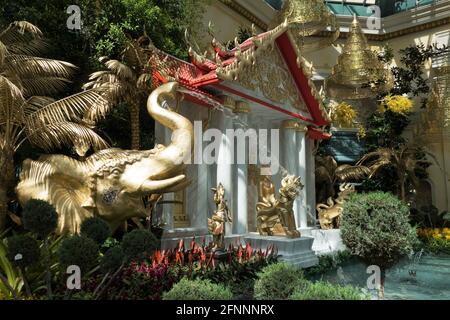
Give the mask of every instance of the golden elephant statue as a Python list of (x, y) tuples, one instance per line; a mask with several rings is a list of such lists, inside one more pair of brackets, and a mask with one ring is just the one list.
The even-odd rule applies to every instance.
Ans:
[(35, 161), (28, 159), (24, 161), (17, 192), (19, 200), (22, 204), (31, 199), (45, 200), (54, 206), (59, 215), (58, 233), (78, 233), (83, 220), (94, 215), (101, 217), (115, 230), (129, 218), (148, 216), (142, 198), (151, 194), (158, 194), (177, 191), (187, 186), (187, 180), (184, 174), (185, 165), (190, 159), (193, 146), (193, 125), (189, 120), (175, 112), (161, 107), (162, 101), (177, 99), (178, 84), (174, 82), (162, 85), (151, 93), (147, 101), (147, 112), (158, 122), (173, 131), (171, 143), (167, 146), (158, 145), (155, 149), (141, 151), (114, 149), (106, 149), (94, 154), (82, 162), (63, 155), (46, 155)]

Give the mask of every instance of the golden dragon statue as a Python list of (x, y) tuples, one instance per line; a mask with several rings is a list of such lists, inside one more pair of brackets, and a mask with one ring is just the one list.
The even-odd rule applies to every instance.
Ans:
[(83, 219), (97, 215), (107, 222), (114, 231), (128, 219), (135, 217), (148, 217), (142, 198), (153, 194), (159, 194), (181, 190), (187, 186), (187, 179), (184, 173), (186, 160), (190, 159), (193, 146), (193, 125), (189, 120), (175, 112), (162, 107), (163, 102), (174, 102), (178, 97), (178, 84), (173, 82), (162, 85), (151, 93), (147, 101), (147, 111), (156, 121), (173, 131), (171, 142), (168, 146), (157, 145), (154, 149), (141, 151), (125, 150), (113, 148), (100, 151), (81, 161), (62, 155), (46, 155), (35, 161), (28, 159), (24, 161), (17, 192), (19, 200), (22, 204), (31, 199), (40, 199), (48, 202), (54, 206), (59, 215), (58, 233), (78, 233)]
[(328, 197), (327, 204), (317, 204), (316, 208), (318, 212), (319, 220), (322, 229), (329, 230), (327, 229), (339, 228), (341, 218), (343, 210), (343, 204), (347, 201), (351, 194), (355, 192), (355, 188), (353, 184), (348, 183), (344, 183), (339, 186), (340, 193), (339, 191), (338, 196), (334, 201), (332, 197)]
[(268, 176), (264, 176), (260, 183), (260, 188), (259, 192), (260, 196), (259, 202), (256, 204), (257, 218), (257, 228), (260, 235), (269, 236), (285, 236), (289, 238), (296, 238), (300, 237), (300, 233), (296, 228), (296, 224), (293, 209), (294, 200), (298, 197), (300, 190), (304, 187), (301, 182), (300, 177), (289, 175), (282, 179), (279, 191), (279, 198), (277, 199), (275, 195), (275, 188), (272, 181)]

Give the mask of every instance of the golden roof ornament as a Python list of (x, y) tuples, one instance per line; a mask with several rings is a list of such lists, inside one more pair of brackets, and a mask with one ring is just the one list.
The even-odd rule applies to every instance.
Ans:
[(351, 26), (348, 38), (341, 54), (338, 58), (337, 64), (333, 67), (331, 75), (325, 82), (328, 96), (332, 98), (349, 99), (360, 99), (373, 97), (379, 93), (389, 91), (393, 85), (393, 78), (391, 73), (378, 58), (376, 54), (371, 50), (355, 14)]
[[(279, 25), (286, 21), (289, 25), (291, 33), (296, 41), (299, 48), (303, 51), (314, 51), (328, 46), (336, 40), (339, 36), (339, 26), (336, 17), (330, 11), (323, 0), (285, 0), (282, 10), (278, 14), (272, 27)], [(320, 38), (313, 37), (324, 31)]]

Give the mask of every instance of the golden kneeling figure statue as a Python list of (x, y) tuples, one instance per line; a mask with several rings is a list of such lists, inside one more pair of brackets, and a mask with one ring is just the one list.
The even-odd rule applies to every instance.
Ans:
[(209, 231), (213, 236), (212, 251), (221, 250), (225, 249), (224, 235), (225, 237), (225, 222), (232, 222), (231, 214), (225, 200), (225, 190), (222, 184), (220, 182), (217, 188), (211, 188), (214, 193), (214, 201), (216, 205), (216, 209), (213, 214), (211, 218), (208, 218), (208, 227)]

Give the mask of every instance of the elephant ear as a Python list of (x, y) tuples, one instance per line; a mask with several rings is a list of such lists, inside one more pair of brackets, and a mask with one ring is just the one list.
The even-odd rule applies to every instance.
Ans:
[(93, 216), (92, 211), (83, 207), (83, 204), (89, 202), (89, 188), (87, 182), (86, 175), (82, 174), (83, 169), (81, 163), (71, 158), (63, 156), (52, 156), (36, 161), (26, 160), (23, 165), (21, 176), (21, 180), (17, 188), (17, 192), (22, 203), (32, 199), (37, 199), (45, 201), (54, 206), (58, 214), (58, 226), (56, 231), (58, 234), (79, 232), (82, 221), (89, 217)]

